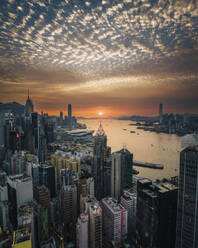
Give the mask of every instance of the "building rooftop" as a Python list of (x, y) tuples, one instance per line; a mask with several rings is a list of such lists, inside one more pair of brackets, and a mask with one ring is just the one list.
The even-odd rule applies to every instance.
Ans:
[(121, 212), (119, 211), (124, 210), (126, 209), (113, 198), (111, 197), (107, 197), (103, 199), (102, 198), (102, 202), (114, 213)]
[(106, 134), (102, 126), (101, 121), (98, 129), (96, 133), (96, 136), (106, 136)]

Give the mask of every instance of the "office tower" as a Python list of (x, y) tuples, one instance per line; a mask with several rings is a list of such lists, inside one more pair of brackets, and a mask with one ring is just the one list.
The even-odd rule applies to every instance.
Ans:
[(48, 188), (50, 192), (51, 198), (54, 198), (56, 195), (56, 171), (54, 166), (46, 164), (41, 164), (39, 167), (39, 177), (40, 185), (44, 185)]
[(94, 187), (94, 193), (97, 200), (101, 200), (103, 198), (104, 194), (104, 169), (106, 160), (105, 160), (107, 144), (107, 137), (101, 123), (100, 124), (99, 129), (98, 129), (95, 137), (94, 138), (94, 144), (93, 163), (93, 167)]
[(72, 105), (70, 104), (68, 104), (68, 121), (69, 123), (68, 122), (69, 125), (70, 130), (72, 127)]
[(159, 122), (162, 123), (163, 119), (163, 105), (161, 102), (159, 105)]
[(82, 213), (78, 218), (76, 226), (76, 247), (79, 248), (88, 248), (88, 215), (84, 213)]
[(92, 199), (94, 198), (94, 181), (93, 177), (89, 177), (87, 180), (87, 184), (86, 182), (87, 186), (87, 193), (91, 200)]
[(34, 113), (34, 106), (31, 99), (30, 100), (29, 93), (29, 88), (28, 91), (28, 97), (26, 101), (25, 108), (25, 116), (30, 116), (33, 111)]
[(117, 200), (119, 201), (124, 189), (130, 189), (132, 186), (132, 172), (133, 158), (133, 154), (131, 154), (127, 149), (123, 149), (121, 150), (113, 153), (112, 156), (111, 176), (111, 196)]
[(138, 181), (137, 186), (137, 197), (136, 220), (136, 236), (137, 248), (159, 247), (162, 248), (175, 248), (176, 228), (177, 202), (177, 198), (178, 188), (174, 185), (168, 182), (153, 182), (148, 179), (143, 179)]
[(10, 221), (12, 225), (15, 231), (18, 225), (18, 211), (20, 207), (33, 201), (33, 196), (32, 179), (29, 177), (25, 177), (21, 174), (19, 175), (9, 176), (7, 179), (8, 191), (9, 209), (9, 213)]
[(63, 124), (63, 112), (60, 112), (59, 121), (59, 125), (62, 126)]
[(128, 217), (127, 210), (120, 204), (114, 199), (110, 197), (106, 198), (102, 198), (102, 205), (103, 225), (103, 235), (104, 239), (103, 240), (104, 244), (103, 245), (108, 248), (108, 247), (112, 247), (113, 243), (115, 245), (120, 245), (127, 237), (127, 221)]
[(77, 218), (77, 210), (78, 212), (77, 205), (77, 189), (76, 185), (63, 185), (62, 189), (61, 190), (61, 207), (62, 213), (61, 213), (64, 226), (64, 239), (67, 240), (73, 240), (75, 236), (75, 230)]
[(193, 147), (188, 147), (183, 150), (180, 154), (180, 162), (179, 185), (178, 202), (177, 211), (177, 221), (176, 244), (175, 248), (185, 248), (190, 247), (194, 248), (198, 247), (198, 146), (191, 146)]
[(89, 221), (89, 247), (92, 248), (102, 248), (102, 210), (98, 202), (93, 200), (93, 201), (87, 203), (88, 207)]

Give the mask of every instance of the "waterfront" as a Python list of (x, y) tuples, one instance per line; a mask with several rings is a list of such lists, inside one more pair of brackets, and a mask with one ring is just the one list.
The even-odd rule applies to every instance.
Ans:
[[(161, 170), (151, 169), (146, 168), (134, 167), (136, 169), (140, 172), (138, 176), (146, 177), (151, 179), (164, 178), (169, 178), (178, 175), (179, 171), (179, 154), (181, 150), (181, 138), (175, 135), (171, 134), (158, 133), (140, 130), (135, 128), (137, 126), (130, 126), (131, 121), (117, 120), (101, 120), (102, 124), (107, 136), (107, 141), (113, 152), (119, 150), (125, 145), (128, 150), (134, 154), (134, 160), (145, 162), (150, 162), (158, 164), (163, 164), (165, 169)], [(86, 119), (84, 120), (80, 120), (81, 123), (85, 123), (89, 129), (97, 130), (100, 122), (100, 120), (96, 119)], [(131, 133), (130, 131), (135, 131), (135, 133)]]

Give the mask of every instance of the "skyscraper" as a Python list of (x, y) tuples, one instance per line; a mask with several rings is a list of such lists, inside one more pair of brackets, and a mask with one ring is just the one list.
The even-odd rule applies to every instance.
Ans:
[(104, 194), (104, 172), (105, 160), (107, 145), (107, 137), (101, 123), (94, 138), (94, 144), (93, 163), (93, 167), (94, 187), (94, 193), (97, 200), (101, 200), (103, 198)]
[(148, 179), (143, 179), (138, 181), (137, 188), (137, 197), (136, 220), (136, 234), (137, 248), (146, 248), (150, 247), (155, 248), (175, 248), (176, 224), (177, 202), (177, 194), (178, 190), (176, 186), (168, 182), (160, 182), (156, 183), (151, 181)]
[(75, 236), (75, 232), (77, 217), (77, 189), (76, 185), (66, 185), (64, 184), (61, 190), (61, 201), (62, 219), (64, 226), (64, 234), (65, 240), (73, 240)]
[(72, 105), (70, 104), (68, 104), (68, 117), (69, 127), (72, 128)]
[(60, 126), (64, 125), (63, 124), (63, 112), (60, 112), (59, 123)]
[(160, 123), (162, 123), (163, 115), (163, 105), (161, 102), (159, 105), (159, 119)]
[(51, 198), (55, 197), (56, 195), (56, 171), (54, 166), (45, 164), (41, 164), (39, 167), (39, 177), (40, 185), (44, 185), (49, 189)]
[(26, 101), (25, 110), (25, 114), (26, 116), (30, 116), (33, 111), (34, 113), (34, 106), (31, 99), (30, 100), (29, 92), (29, 88), (28, 90), (28, 97)]
[(176, 248), (185, 248), (189, 247), (196, 248), (198, 247), (198, 146), (191, 146), (193, 147), (188, 147), (183, 150), (180, 154), (180, 162), (179, 185), (178, 202), (177, 213), (177, 221), (176, 244)]
[(124, 189), (130, 189), (132, 186), (132, 172), (133, 158), (133, 154), (131, 154), (127, 149), (123, 149), (121, 150), (113, 153), (112, 156), (111, 176), (111, 196), (115, 198), (115, 199), (119, 201)]
[(102, 205), (103, 225), (103, 244), (105, 248), (107, 248), (112, 247), (113, 243), (115, 245), (120, 245), (127, 237), (127, 220), (128, 216), (127, 211), (121, 204), (118, 204), (116, 200), (112, 198), (108, 197), (102, 199)]

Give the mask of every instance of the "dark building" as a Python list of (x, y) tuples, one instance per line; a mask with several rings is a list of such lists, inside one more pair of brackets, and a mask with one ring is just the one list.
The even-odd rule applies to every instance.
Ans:
[(143, 179), (138, 181), (137, 186), (137, 197), (136, 220), (136, 236), (137, 248), (175, 248), (176, 230), (176, 224), (177, 202), (177, 196), (178, 188), (174, 185), (168, 182), (163, 182), (154, 183), (147, 179)]
[(34, 143), (34, 149), (38, 149), (38, 114), (37, 112), (33, 112), (32, 114), (31, 112), (32, 124), (33, 133)]
[(123, 149), (117, 152), (114, 152), (112, 155), (111, 177), (111, 195), (119, 201), (124, 189), (128, 189), (132, 188), (132, 172), (133, 158), (133, 154), (128, 151), (127, 149), (123, 148)]
[(60, 112), (59, 123), (60, 126), (64, 125), (63, 124), (63, 112)]
[(94, 146), (93, 163), (93, 167), (94, 187), (94, 193), (97, 200), (101, 200), (104, 196), (104, 170), (106, 159), (107, 142), (107, 138), (103, 128), (102, 127), (101, 122), (98, 130), (95, 137), (94, 138)]
[(35, 248), (41, 247), (42, 242), (47, 241), (50, 237), (50, 229), (49, 212), (49, 208), (44, 205), (34, 202), (33, 207), (33, 211), (32, 230), (32, 247)]
[(69, 126), (71, 129), (72, 125), (72, 105), (70, 104), (68, 104), (68, 118)]
[(188, 247), (197, 248), (198, 246), (198, 145), (193, 147), (189, 147), (183, 150), (180, 154), (180, 162), (179, 185), (178, 200), (177, 217), (177, 223), (176, 244), (176, 248), (190, 248)]
[(162, 123), (163, 117), (163, 105), (161, 102), (159, 105), (159, 122)]
[(56, 174), (55, 167), (51, 165), (41, 164), (39, 167), (39, 177), (40, 185), (44, 185), (49, 189), (51, 198), (54, 198), (56, 195)]

